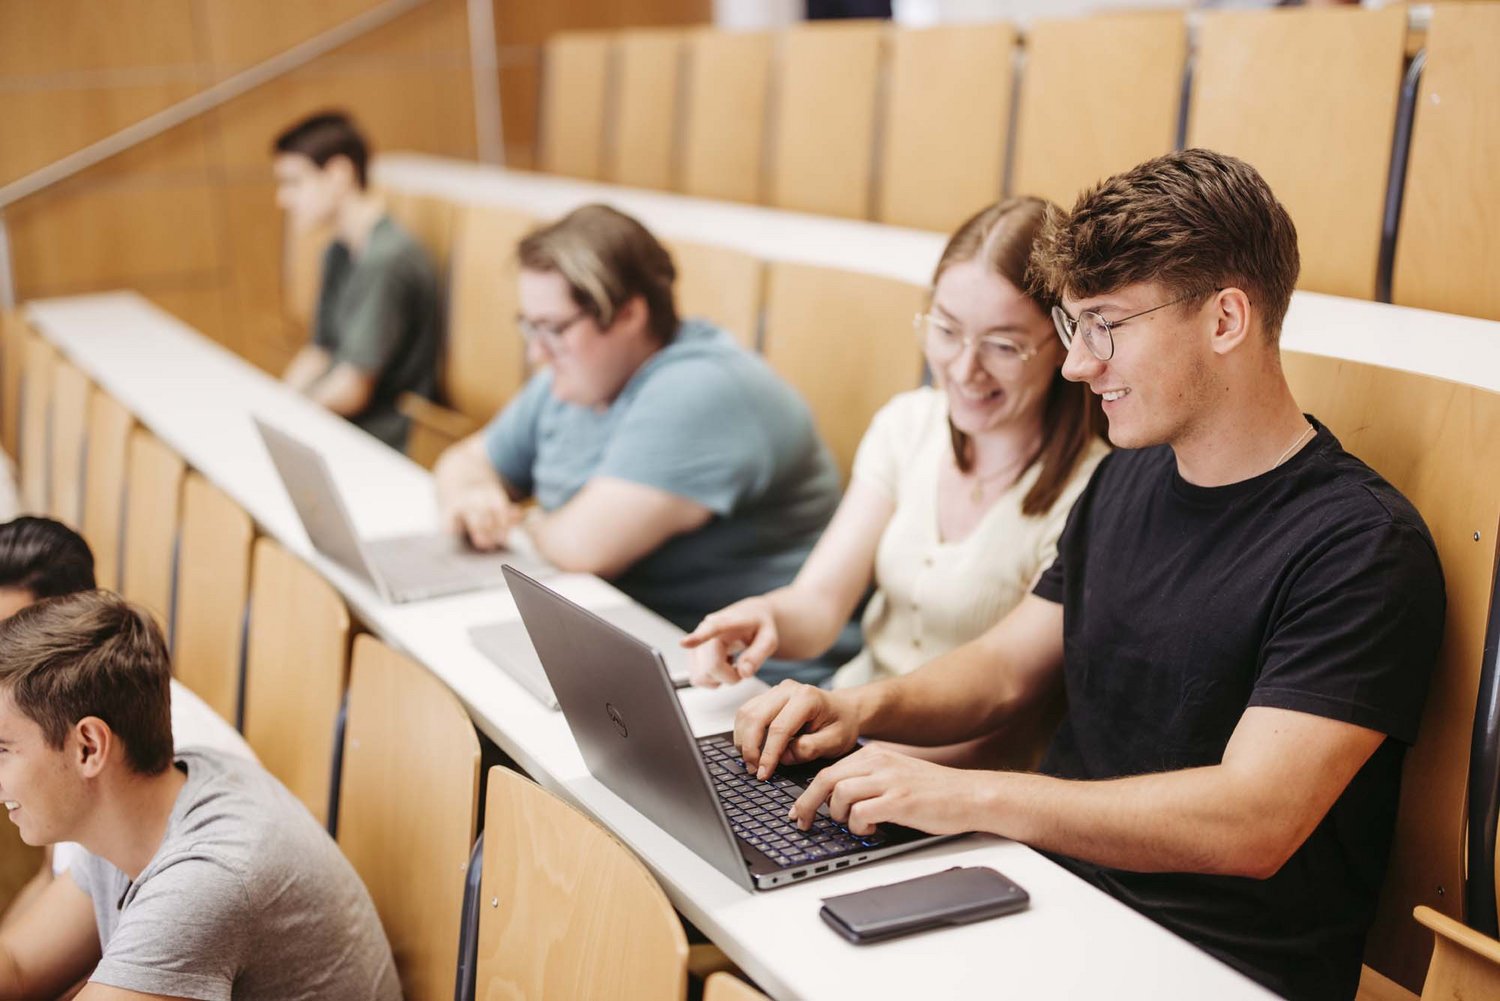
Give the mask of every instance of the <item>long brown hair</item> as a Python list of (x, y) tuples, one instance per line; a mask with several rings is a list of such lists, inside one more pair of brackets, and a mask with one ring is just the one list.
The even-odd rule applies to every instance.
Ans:
[[(1016, 197), (997, 203), (977, 213), (958, 228), (948, 242), (933, 275), (933, 288), (949, 267), (976, 259), (1021, 291), (1035, 303), (1045, 317), (1057, 300), (1033, 278), (1030, 265), (1032, 246), (1052, 203), (1036, 197)], [(1029, 516), (1044, 514), (1056, 503), (1091, 439), (1104, 436), (1105, 425), (1101, 405), (1085, 385), (1064, 380), (1060, 370), (1055, 372), (1043, 407), (1043, 444), (1025, 467), (1040, 463), (1040, 473), (1022, 503), (1022, 513)], [(949, 427), (956, 465), (962, 472), (969, 472), (974, 461), (971, 437), (956, 428), (950, 420)]]

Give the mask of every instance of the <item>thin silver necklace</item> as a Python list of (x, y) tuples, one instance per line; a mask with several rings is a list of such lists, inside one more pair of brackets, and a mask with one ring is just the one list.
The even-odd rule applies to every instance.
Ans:
[(1281, 455), (1273, 465), (1272, 469), (1279, 467), (1304, 441), (1311, 433), (1315, 433), (1315, 428), (1309, 423), (1305, 427), (1291, 444)]

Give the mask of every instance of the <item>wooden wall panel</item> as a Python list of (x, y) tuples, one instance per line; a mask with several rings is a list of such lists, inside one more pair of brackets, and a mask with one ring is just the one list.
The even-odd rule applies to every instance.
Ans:
[(53, 75), (71, 72), (190, 65), (198, 60), (193, 34), (192, 0), (108, 0), (108, 16), (102, 16), (100, 0), (0, 0), (0, 77)]
[(1299, 288), (1370, 299), (1375, 293), (1382, 220), (1406, 38), (1407, 10), (1400, 6), (1380, 10), (1318, 9), (1206, 13), (1199, 27), (1187, 143), (1239, 156), (1257, 167), (1297, 225), (1302, 262)]
[(582, 179), (601, 180), (603, 175), (612, 39), (609, 34), (593, 32), (558, 34), (548, 42), (545, 51), (540, 129), (540, 164), (544, 171)]
[(248, 4), (238, 0), (199, 0), (207, 43), (206, 57), (221, 73), (234, 71), (264, 60), (300, 42), (338, 25), (377, 5), (371, 0), (319, 0), (315, 4), (302, 0), (259, 0)]

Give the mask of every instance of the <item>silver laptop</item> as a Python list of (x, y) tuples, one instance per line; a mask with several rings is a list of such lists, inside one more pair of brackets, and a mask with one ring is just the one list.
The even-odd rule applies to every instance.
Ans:
[[(551, 709), (559, 709), (558, 700), (523, 622), (514, 620), (470, 627), (469, 634), (472, 642), (485, 656), (508, 674), (537, 699)], [(642, 606), (632, 603), (596, 612), (601, 618), (646, 644), (662, 651), (672, 685), (679, 688), (690, 685), (690, 652), (678, 644), (684, 632), (671, 622)]]
[(386, 602), (401, 603), (475, 590), (506, 586), (501, 567), (506, 561), (530, 567), (541, 576), (553, 571), (542, 561), (530, 560), (514, 551), (478, 552), (454, 534), (436, 532), (369, 539), (361, 539), (323, 456), (307, 444), (254, 417), (255, 425), (313, 545), (322, 553), (352, 571), (366, 577)]
[(822, 811), (813, 827), (804, 833), (786, 819), (787, 809), (823, 763), (781, 769), (764, 783), (747, 772), (729, 733), (694, 738), (658, 651), (508, 565), (505, 570), (510, 590), (592, 776), (730, 878), (748, 889), (771, 889), (945, 840), (902, 827), (884, 824), (871, 836), (857, 837)]

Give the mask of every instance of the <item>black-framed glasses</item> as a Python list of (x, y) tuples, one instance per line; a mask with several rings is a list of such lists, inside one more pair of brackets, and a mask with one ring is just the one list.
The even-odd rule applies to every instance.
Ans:
[(561, 342), (567, 331), (590, 314), (585, 310), (580, 310), (570, 318), (559, 321), (552, 321), (529, 318), (521, 314), (516, 315), (515, 322), (524, 340), (529, 344), (540, 342), (548, 351), (555, 351), (561, 347)]
[(928, 352), (937, 363), (944, 364), (958, 356), (968, 343), (974, 343), (980, 364), (991, 372), (1004, 372), (1024, 364), (1040, 352), (1040, 347), (1024, 345), (1004, 335), (988, 334), (977, 336), (962, 334), (948, 321), (931, 313), (919, 313), (914, 316), (914, 329)]
[[(1081, 335), (1088, 350), (1099, 360), (1106, 361), (1111, 359), (1114, 352), (1113, 329), (1131, 320), (1196, 297), (1200, 293), (1189, 293), (1175, 299), (1113, 321), (1092, 310), (1082, 311), (1075, 320), (1059, 305), (1052, 307), (1052, 317), (1059, 336), (1065, 347), (1070, 350), (1075, 335)], [(1222, 291), (1221, 287), (1213, 292)]]

